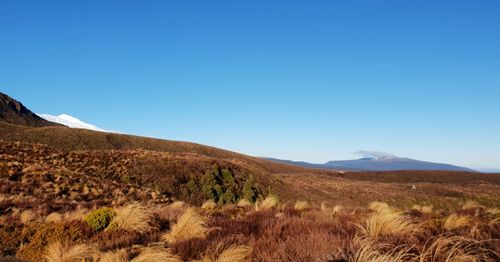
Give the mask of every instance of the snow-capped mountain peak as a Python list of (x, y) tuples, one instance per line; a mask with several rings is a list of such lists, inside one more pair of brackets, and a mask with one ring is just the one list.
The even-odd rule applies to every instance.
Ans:
[(92, 130), (104, 132), (108, 132), (108, 131), (91, 124), (87, 123), (84, 122), (77, 118), (67, 114), (61, 114), (57, 116), (52, 115), (48, 114), (37, 114), (37, 115), (46, 120), (52, 122), (61, 124), (73, 128), (79, 128)]

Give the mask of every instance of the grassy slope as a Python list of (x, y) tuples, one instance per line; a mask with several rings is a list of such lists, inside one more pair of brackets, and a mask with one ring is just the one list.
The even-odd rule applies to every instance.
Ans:
[(269, 172), (297, 172), (307, 170), (307, 169), (274, 162), (208, 146), (187, 142), (174, 141), (111, 133), (99, 132), (88, 130), (54, 126), (52, 127), (43, 127), (35, 128), (24, 126), (13, 125), (0, 122), (0, 139), (8, 141), (16, 141), (45, 144), (53, 148), (64, 151), (95, 150), (115, 150), (142, 149), (173, 153), (192, 153), (220, 159), (242, 161), (261, 168)]
[[(273, 191), (288, 200), (299, 199), (306, 199), (316, 202), (343, 203), (347, 204), (362, 205), (374, 200), (408, 199), (412, 201), (427, 200), (433, 201), (453, 198), (455, 202), (470, 198), (484, 197), (486, 202), (490, 201), (492, 195), (500, 194), (500, 176), (488, 174), (460, 172), (417, 171), (373, 172), (349, 172), (342, 174), (335, 171), (312, 169), (297, 167), (253, 157), (212, 147), (186, 142), (171, 141), (110, 133), (104, 133), (81, 129), (74, 129), (63, 127), (46, 127), (36, 128), (0, 123), (0, 139), (11, 141), (17, 141), (46, 144), (62, 151), (95, 150), (123, 150), (139, 148), (170, 153), (176, 155), (187, 153), (200, 155), (208, 157), (213, 160), (230, 162), (236, 167), (240, 167), (244, 170), (250, 170), (259, 177), (265, 180), (267, 185), (271, 185)], [(167, 163), (146, 164), (160, 170), (167, 168), (174, 168)], [(414, 191), (408, 190), (414, 184), (418, 184), (418, 190)]]

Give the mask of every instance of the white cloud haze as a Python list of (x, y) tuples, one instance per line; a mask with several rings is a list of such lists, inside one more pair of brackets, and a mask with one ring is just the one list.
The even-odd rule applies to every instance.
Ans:
[(394, 155), (389, 153), (377, 151), (364, 150), (360, 150), (353, 153), (356, 154), (361, 155), (364, 157), (370, 157), (378, 159), (391, 159), (396, 158), (398, 157)]

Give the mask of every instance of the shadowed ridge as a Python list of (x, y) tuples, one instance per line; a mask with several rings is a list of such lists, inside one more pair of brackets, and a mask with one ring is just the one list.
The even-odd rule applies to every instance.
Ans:
[(35, 127), (52, 126), (62, 126), (56, 123), (50, 122), (40, 117), (31, 111), (18, 101), (5, 94), (0, 91), (0, 122), (6, 122), (12, 124), (27, 126)]

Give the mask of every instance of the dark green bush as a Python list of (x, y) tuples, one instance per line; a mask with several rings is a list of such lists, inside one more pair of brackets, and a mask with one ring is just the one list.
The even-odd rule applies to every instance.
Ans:
[(235, 203), (236, 199), (236, 197), (231, 188), (228, 188), (221, 196), (219, 200), (219, 203), (222, 204), (228, 204)]
[(84, 221), (93, 229), (96, 231), (98, 231), (106, 229), (116, 214), (111, 208), (102, 208), (92, 211), (84, 217)]
[(222, 191), (222, 189), (218, 182), (214, 173), (209, 171), (209, 172), (204, 173), (206, 174), (201, 178), (201, 184), (202, 190), (206, 196), (206, 197), (215, 201), (218, 201), (220, 195)]
[(252, 176), (250, 176), (245, 182), (244, 186), (243, 187), (243, 198), (245, 199), (253, 202), (257, 200), (259, 192), (255, 182), (255, 178)]

